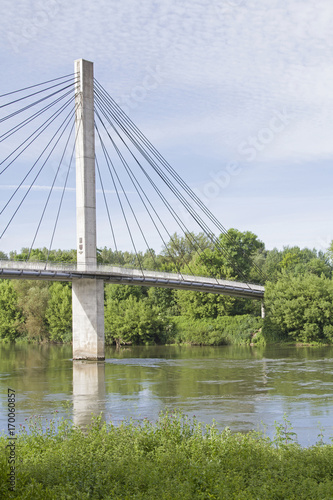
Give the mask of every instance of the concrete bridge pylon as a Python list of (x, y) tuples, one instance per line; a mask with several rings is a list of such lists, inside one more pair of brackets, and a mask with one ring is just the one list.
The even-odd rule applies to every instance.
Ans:
[[(94, 92), (93, 63), (85, 60), (80, 59), (75, 61), (74, 66), (75, 77), (77, 81), (75, 92), (76, 161), (76, 203), (77, 237), (77, 269), (83, 271), (96, 270), (97, 263), (96, 254), (96, 197), (95, 174), (94, 104)], [(73, 339), (73, 359), (98, 360), (105, 360), (104, 341), (104, 281), (99, 279), (72, 279)]]

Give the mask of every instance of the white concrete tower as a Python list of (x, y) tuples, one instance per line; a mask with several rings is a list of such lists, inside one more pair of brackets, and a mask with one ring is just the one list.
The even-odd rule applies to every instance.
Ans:
[[(95, 150), (94, 127), (94, 98), (93, 63), (80, 59), (75, 61), (75, 72), (77, 81), (75, 102), (76, 110), (75, 114), (76, 136), (76, 201), (77, 223), (77, 265), (79, 271), (95, 270), (97, 265), (96, 252), (96, 199), (95, 176)], [(75, 279), (72, 284), (73, 328), (73, 359), (105, 360), (104, 347), (104, 281), (95, 279)]]

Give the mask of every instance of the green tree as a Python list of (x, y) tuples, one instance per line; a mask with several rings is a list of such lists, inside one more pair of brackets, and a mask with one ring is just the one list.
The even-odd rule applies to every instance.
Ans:
[(258, 256), (265, 251), (264, 243), (260, 241), (256, 235), (250, 231), (242, 232), (232, 228), (225, 233), (219, 236), (219, 244), (215, 246), (213, 250), (208, 250), (201, 255), (201, 260), (207, 269), (208, 275), (218, 278), (232, 278), (240, 281), (245, 280), (251, 280), (262, 281), (263, 278), (258, 270), (254, 265), (254, 261), (255, 255), (258, 263), (262, 260)]
[(59, 282), (53, 282), (49, 289), (49, 298), (45, 315), (47, 321), (50, 340), (56, 342), (69, 342), (72, 338), (72, 302), (71, 287), (68, 283), (64, 284)]
[(126, 285), (108, 284), (105, 287), (105, 294), (106, 300), (115, 300), (120, 301), (128, 299), (131, 295), (137, 299), (140, 299), (146, 296), (148, 292), (146, 287)]
[(315, 249), (311, 250), (307, 248), (301, 249), (296, 246), (294, 247), (285, 247), (282, 253), (282, 258), (280, 262), (280, 270), (296, 276), (297, 275), (315, 274), (315, 275), (319, 276), (323, 275), (327, 277), (330, 277), (332, 273), (332, 269), (329, 260), (325, 254), (321, 252), (317, 252)]
[(267, 283), (265, 290), (265, 302), (267, 314), (267, 319), (273, 326), (277, 326), (282, 334), (288, 335), (290, 339), (302, 342), (333, 342), (333, 282), (323, 276), (321, 277), (311, 274), (294, 276), (284, 273), (276, 283)]
[(179, 236), (176, 232), (171, 236), (169, 241), (164, 248), (161, 253), (163, 257), (163, 269), (176, 272), (180, 269), (183, 269), (189, 272), (189, 268), (187, 266), (193, 257), (207, 248), (214, 248), (208, 237), (203, 232), (196, 235), (192, 232), (184, 233), (184, 236)]
[[(192, 272), (196, 275), (206, 276), (221, 279), (240, 280), (244, 279), (244, 275), (250, 280), (259, 280), (260, 276), (257, 270), (253, 268), (253, 262), (262, 267), (265, 257), (265, 251), (264, 244), (251, 232), (241, 232), (235, 229), (231, 229), (225, 234), (221, 234), (219, 238), (219, 246), (208, 248), (200, 254), (194, 254), (189, 264)], [(177, 290), (176, 295), (177, 303), (180, 310), (180, 314), (192, 319), (213, 318), (226, 315), (247, 314), (259, 314), (259, 306), (257, 302), (243, 299), (237, 299), (223, 295)]]
[(20, 261), (24, 261), (28, 259), (29, 252), (29, 248), (22, 248), (20, 253), (17, 253), (17, 251), (10, 251), (9, 256), (11, 260)]
[(275, 281), (278, 277), (281, 271), (281, 268), (280, 264), (283, 258), (283, 252), (278, 250), (277, 248), (272, 248), (274, 249), (266, 251), (266, 256), (262, 266), (263, 271), (270, 281)]
[(170, 288), (154, 287), (150, 287), (148, 290), (148, 295), (150, 304), (158, 307), (162, 311), (167, 314), (173, 315), (177, 315), (179, 313), (176, 298), (176, 290)]
[(1, 280), (0, 283), (0, 338), (5, 339), (12, 341), (19, 337), (20, 333), (20, 326), (23, 320), (23, 319), (18, 309), (17, 299), (17, 295), (14, 289), (12, 282), (7, 280)]
[(128, 298), (121, 300), (106, 298), (105, 311), (105, 334), (106, 342), (110, 344), (116, 341), (117, 347), (122, 343), (133, 343), (137, 344), (150, 343), (156, 343), (160, 341), (167, 326), (167, 321), (162, 315), (158, 308), (150, 305), (148, 299), (143, 299), (139, 300), (131, 294)]
[(48, 335), (47, 322), (45, 316), (46, 311), (49, 298), (49, 283), (44, 281), (17, 280), (17, 281), (12, 282), (18, 298), (18, 306), (23, 316), (24, 320), (21, 326), (22, 333), (32, 339), (40, 341), (48, 339)]
[(216, 294), (207, 293), (182, 290), (176, 290), (176, 296), (177, 302), (181, 315), (191, 319), (212, 318), (216, 318), (219, 316), (226, 316), (231, 314), (235, 302), (234, 298)]
[(332, 240), (328, 249), (325, 255), (327, 258), (331, 266), (333, 266), (333, 240)]
[(32, 249), (31, 252), (29, 248), (22, 248), (20, 252), (12, 251), (10, 253), (10, 259), (20, 261), (25, 261), (27, 260), (34, 261), (64, 262), (73, 263), (77, 262), (76, 261), (76, 257), (77, 253), (75, 249), (69, 250), (52, 250), (50, 251), (45, 247), (41, 249)]
[[(49, 253), (48, 260), (50, 261), (66, 263), (76, 263), (77, 259), (77, 253), (76, 249), (67, 250), (63, 250), (59, 249), (57, 250), (51, 250), (50, 255)], [(47, 252), (45, 255), (45, 260), (47, 260)]]
[(317, 275), (318, 276), (322, 276), (322, 275), (328, 278), (331, 277), (332, 273), (332, 269), (330, 265), (324, 260), (323, 260), (319, 258), (313, 258), (306, 264), (305, 268), (305, 272), (306, 272)]

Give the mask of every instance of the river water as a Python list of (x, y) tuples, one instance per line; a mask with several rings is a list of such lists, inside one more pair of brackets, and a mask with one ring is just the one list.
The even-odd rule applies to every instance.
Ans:
[(155, 420), (162, 409), (178, 409), (202, 422), (211, 423), (214, 418), (219, 429), (229, 426), (232, 431), (264, 430), (269, 437), (274, 437), (274, 420), (281, 423), (285, 413), (291, 422), (300, 444), (304, 446), (316, 444), (321, 428), (326, 443), (333, 434), (333, 347), (304, 347), (282, 346), (253, 347), (245, 346), (202, 347), (166, 346), (125, 348), (118, 351), (112, 348), (106, 348), (106, 363), (71, 361), (71, 346), (0, 344), (0, 385), (1, 405), (0, 430), (7, 432), (7, 418), (6, 405), (8, 388), (16, 390), (16, 430), (27, 423), (26, 419), (34, 415), (50, 418), (57, 411), (57, 417), (71, 417), (77, 425), (87, 425), (92, 413), (98, 414), (102, 411), (105, 419), (117, 423), (127, 418)]

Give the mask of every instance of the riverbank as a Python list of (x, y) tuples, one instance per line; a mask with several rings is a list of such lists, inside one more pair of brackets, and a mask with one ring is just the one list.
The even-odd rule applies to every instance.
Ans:
[[(258, 499), (272, 498), (295, 499), (328, 499), (333, 497), (333, 445), (324, 445), (319, 434), (317, 445), (307, 448), (298, 447), (288, 421), (275, 425), (276, 433), (273, 441), (256, 432), (245, 434), (232, 434), (228, 428), (219, 433), (214, 426), (205, 426), (176, 412), (161, 414), (155, 425), (145, 419), (141, 424), (130, 421), (126, 422), (117, 427), (111, 424), (103, 424), (98, 417), (85, 433), (64, 420), (59, 423), (52, 421), (43, 429), (38, 418), (29, 423), (29, 433), (24, 429), (17, 438), (15, 445), (15, 491), (9, 491), (9, 466), (6, 454), (2, 454), (0, 460), (1, 498), (21, 498), (37, 500), (51, 500), (60, 498), (79, 499), (178, 499), (185, 500), (213, 498)], [(0, 443), (3, 450), (8, 442), (7, 436), (1, 436)]]
[[(314, 346), (333, 345), (325, 341), (299, 342), (292, 340), (289, 336), (285, 334), (271, 322), (269, 318), (263, 319), (260, 317), (247, 314), (246, 315), (226, 316), (220, 316), (216, 318), (191, 319), (185, 316), (170, 316), (165, 319), (164, 330), (159, 338), (155, 341), (136, 343), (138, 342), (120, 342), (120, 346), (137, 345), (182, 345), (205, 346), (242, 345), (259, 346), (280, 344), (296, 346)], [(19, 343), (66, 345), (72, 343), (72, 335), (71, 331), (67, 331), (63, 338), (67, 340), (53, 340), (48, 337), (41, 339), (21, 336), (14, 339), (15, 343)], [(106, 345), (114, 345), (114, 342), (109, 337), (106, 330), (105, 339)], [(0, 343), (7, 343), (13, 341), (10, 337), (0, 338)]]
[[(121, 341), (120, 345), (153, 345), (157, 344), (162, 345), (182, 344), (214, 346), (225, 345), (246, 345), (252, 342), (265, 344), (266, 341), (263, 335), (259, 335), (264, 321), (259, 317), (249, 315), (227, 316), (222, 316), (215, 318), (195, 319), (191, 319), (185, 316), (169, 316), (164, 319), (163, 327), (159, 337), (154, 340), (138, 343), (135, 341), (127, 342)], [(21, 335), (15, 338), (4, 335), (0, 338), (0, 342), (33, 343), (43, 344), (47, 343), (54, 344), (70, 344), (72, 340), (72, 334), (70, 329), (64, 333), (62, 340), (60, 336), (56, 336), (57, 340), (46, 335), (42, 338)], [(105, 340), (107, 345), (113, 345), (113, 339), (109, 336), (106, 324)], [(271, 340), (277, 340), (276, 336)]]

